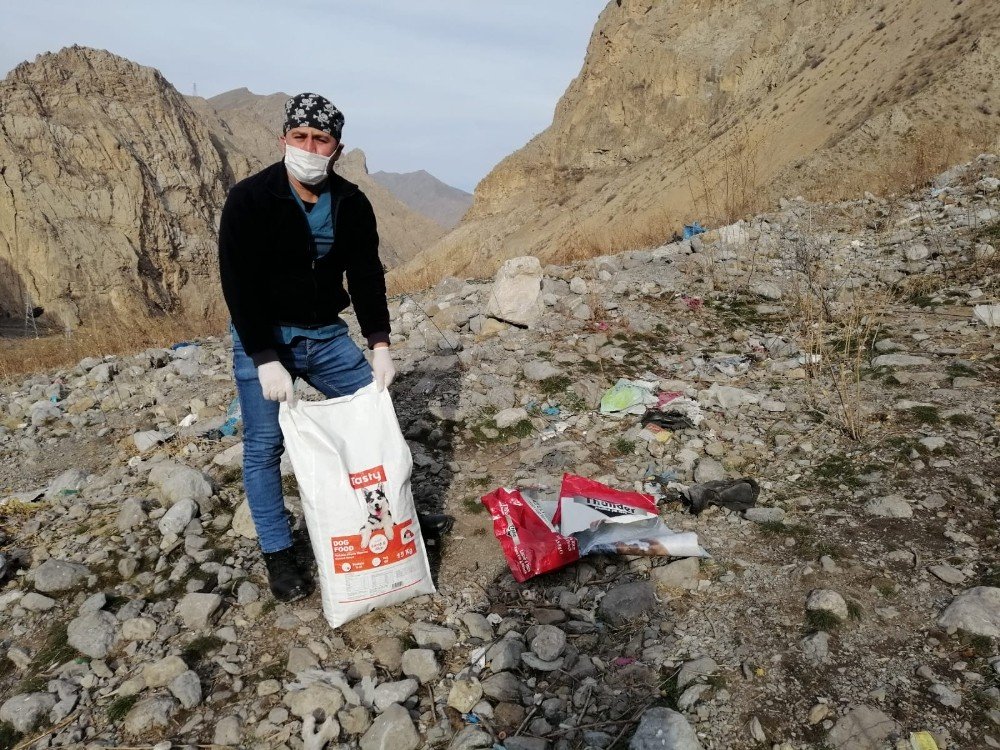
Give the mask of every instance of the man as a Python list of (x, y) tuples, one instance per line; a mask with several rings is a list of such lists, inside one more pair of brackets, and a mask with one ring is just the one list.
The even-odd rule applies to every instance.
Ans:
[[(302, 93), (287, 100), (281, 141), (285, 158), (235, 185), (229, 193), (220, 224), (219, 255), (222, 288), (231, 315), (234, 350), (233, 369), (244, 422), (244, 485), (274, 596), (281, 601), (293, 601), (307, 595), (309, 578), (295, 556), (281, 489), (280, 464), (283, 442), (278, 420), (279, 401), (294, 402), (294, 378), (301, 377), (329, 398), (351, 394), (375, 380), (379, 390), (389, 387), (396, 373), (389, 351), (390, 328), (384, 273), (379, 257), (376, 221), (371, 204), (358, 187), (330, 171), (343, 150), (341, 138), (345, 117), (329, 100), (316, 94)], [(372, 366), (349, 336), (347, 326), (338, 315), (352, 303), (363, 335), (372, 351)]]

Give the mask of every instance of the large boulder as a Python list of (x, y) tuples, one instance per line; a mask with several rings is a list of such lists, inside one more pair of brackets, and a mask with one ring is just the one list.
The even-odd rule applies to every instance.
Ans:
[(541, 317), (544, 306), (542, 299), (542, 268), (538, 258), (530, 256), (509, 259), (501, 267), (495, 277), (487, 310), (489, 316), (517, 325), (532, 327), (536, 325)]

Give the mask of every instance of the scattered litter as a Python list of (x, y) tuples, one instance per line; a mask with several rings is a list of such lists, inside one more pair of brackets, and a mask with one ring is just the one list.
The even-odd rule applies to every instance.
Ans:
[(1000, 305), (978, 305), (973, 308), (973, 318), (982, 322), (989, 328), (1000, 327)]
[(758, 483), (749, 477), (737, 480), (718, 480), (690, 486), (686, 492), (687, 503), (692, 513), (696, 515), (701, 513), (709, 504), (720, 506), (736, 511), (743, 511), (755, 506), (760, 490)]
[(710, 359), (696, 357), (692, 359), (693, 368), (701, 373), (710, 374), (716, 371), (733, 378), (749, 371), (751, 364), (749, 357), (742, 355), (729, 355), (722, 357), (717, 357)]
[(703, 306), (704, 302), (702, 298), (682, 294), (680, 298), (686, 305), (689, 309), (694, 310), (700, 309)]
[(602, 396), (600, 404), (600, 412), (605, 414), (617, 412), (628, 412), (640, 406), (644, 412), (645, 406), (654, 404), (658, 401), (652, 392), (657, 383), (653, 382), (623, 379), (619, 379), (617, 383)]
[(182, 341), (172, 344), (170, 347), (170, 349), (175, 351), (185, 347), (197, 345), (193, 342), (187, 341)]
[(650, 409), (643, 416), (641, 420), (641, 425), (645, 427), (652, 425), (665, 430), (676, 431), (695, 427), (694, 423), (690, 417), (683, 413), (678, 411), (664, 411), (657, 409)]
[(657, 397), (657, 407), (661, 408), (667, 404), (683, 396), (683, 392), (677, 391), (660, 392)]
[(636, 659), (631, 657), (617, 657), (612, 662), (614, 666), (619, 668), (630, 665), (635, 663)]
[(494, 524), (494, 534), (499, 541), (515, 581), (523, 582), (535, 576), (562, 568), (587, 554), (608, 554), (687, 557), (708, 555), (699, 545), (695, 532), (675, 532), (666, 526), (658, 516), (656, 501), (650, 494), (617, 490), (590, 479), (564, 473), (558, 503), (539, 499), (533, 490), (499, 488), (481, 498), (482, 503), (490, 511)]
[(542, 409), (542, 414), (549, 416), (558, 416), (560, 413), (560, 408), (556, 406), (550, 406)]
[(686, 240), (698, 235), (706, 232), (706, 229), (702, 227), (698, 221), (695, 221), (691, 224), (684, 226), (683, 231), (682, 238)]
[(198, 419), (197, 415), (192, 413), (184, 417), (178, 424), (178, 426), (183, 428), (188, 427), (195, 423)]

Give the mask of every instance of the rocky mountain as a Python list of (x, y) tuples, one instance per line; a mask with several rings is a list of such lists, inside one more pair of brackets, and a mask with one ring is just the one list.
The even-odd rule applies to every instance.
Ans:
[(905, 187), (996, 139), (1000, 109), (1000, 6), (994, 3), (893, 0), (879, 4), (856, 0), (816, 3), (787, 0), (732, 2), (612, 0), (598, 18), (581, 71), (557, 104), (551, 126), (498, 165), (476, 188), (474, 204), (463, 224), (399, 276), (431, 280), (445, 273), (484, 273), (512, 255), (534, 254), (544, 259), (587, 256), (661, 241), (693, 219), (711, 223), (735, 219), (784, 195), (844, 197), (871, 190)]
[[(284, 116), (283, 109), (288, 94), (257, 95), (242, 87), (207, 99), (188, 97), (193, 107), (204, 117), (223, 153), (235, 153), (252, 166), (248, 173), (281, 159), (281, 147), (278, 141)], [(407, 206), (369, 175), (364, 152), (359, 149), (351, 149), (341, 157), (336, 168), (345, 178), (358, 184), (372, 202), (379, 225), (381, 260), (389, 267), (396, 267), (432, 245), (445, 234), (444, 229), (428, 216)], [(350, 143), (350, 112), (348, 116), (344, 142)]]
[(180, 312), (199, 317), (217, 315), (222, 307), (217, 278), (215, 232), (227, 186), (250, 165), (240, 154), (223, 155), (213, 144), (208, 127), (158, 71), (102, 51), (73, 46), (16, 67), (0, 85), (0, 313), (22, 315), (26, 301), (45, 310), (41, 319), (72, 327), (84, 321), (118, 325), (133, 311)]
[(405, 173), (395, 173), (379, 171), (372, 174), (373, 179), (414, 210), (430, 218), (449, 230), (457, 225), (472, 204), (473, 196), (464, 191), (446, 184), (423, 169), (415, 172)]
[[(651, 249), (555, 266), (521, 261), (517, 283), (452, 278), (390, 304), (399, 377), (390, 388), (413, 458), (412, 487), (419, 509), (456, 515), (455, 530), (434, 548), (437, 591), (330, 629), (319, 592), (289, 605), (271, 599), (240, 475), (242, 425), (223, 435), (234, 393), (226, 338), (205, 338), (177, 348), (82, 360), (0, 383), (0, 737), (6, 747), (97, 748), (172, 747), (573, 750), (586, 747), (643, 750), (869, 750), (929, 748), (972, 750), (1000, 747), (1000, 492), (1000, 361), (994, 320), (975, 311), (1000, 304), (1000, 158), (983, 156), (936, 179), (933, 187), (894, 201), (872, 197), (830, 204), (793, 200), (772, 213)], [(589, 554), (564, 569), (517, 583), (493, 534), (514, 537), (501, 516), (497, 525), (478, 500), (495, 487), (531, 487), (542, 499), (554, 499), (565, 471), (654, 496), (662, 523), (696, 536), (711, 558)], [(692, 499), (750, 478), (760, 485), (754, 507), (727, 506), (724, 493), (696, 515)], [(288, 465), (283, 485), (303, 543), (302, 504)], [(604, 395), (621, 378), (631, 399), (604, 408)], [(494, 318), (493, 309), (515, 310), (519, 326)]]

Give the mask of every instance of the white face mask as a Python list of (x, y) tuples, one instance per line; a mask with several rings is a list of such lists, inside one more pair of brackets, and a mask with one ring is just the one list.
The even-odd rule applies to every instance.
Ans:
[(289, 173), (302, 184), (309, 185), (315, 185), (327, 178), (329, 166), (332, 156), (323, 156), (286, 144), (284, 162)]

